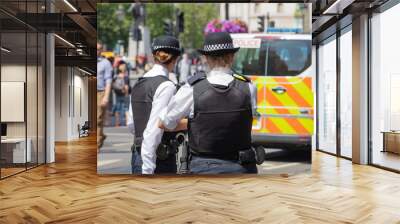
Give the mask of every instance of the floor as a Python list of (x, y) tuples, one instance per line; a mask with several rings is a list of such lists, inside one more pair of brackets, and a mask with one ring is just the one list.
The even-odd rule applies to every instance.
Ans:
[(25, 171), (25, 167), (21, 168), (1, 168), (1, 177), (3, 178), (17, 173)]
[(130, 133), (127, 127), (107, 127), (103, 130), (107, 136), (103, 146), (99, 151), (97, 158), (97, 169), (98, 173), (103, 174), (132, 174), (131, 165), (131, 158), (132, 154), (131, 147), (133, 144), (133, 137)]
[(14, 167), (0, 168), (1, 170), (1, 178), (5, 178), (12, 175), (25, 171), (27, 169), (31, 169), (36, 167), (38, 165), (34, 164), (28, 164), (28, 165), (25, 169), (25, 165), (21, 165), (18, 167)]
[(39, 167), (21, 174), (0, 181), (0, 223), (175, 223), (383, 223), (400, 223), (400, 175), (369, 166), (352, 165), (350, 161), (341, 159), (318, 152), (313, 153), (312, 172), (296, 175), (238, 176), (168, 177), (136, 177), (128, 175), (96, 175), (96, 151), (95, 136), (66, 144), (57, 144), (56, 163)]
[(382, 152), (378, 150), (375, 150), (373, 154), (373, 163), (378, 165), (387, 167), (392, 169), (399, 170), (400, 170), (400, 154), (396, 154), (391, 152)]

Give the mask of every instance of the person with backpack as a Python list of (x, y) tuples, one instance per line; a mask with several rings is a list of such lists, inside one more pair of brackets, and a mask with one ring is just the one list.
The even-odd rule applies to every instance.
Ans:
[[(117, 127), (121, 125), (121, 117), (126, 116), (127, 107), (126, 103), (126, 97), (129, 93), (129, 78), (127, 74), (127, 67), (126, 62), (122, 61), (120, 61), (117, 66), (117, 72), (115, 78), (114, 76), (113, 84), (112, 86), (116, 97), (116, 101), (114, 105), (115, 121), (115, 126)], [(125, 121), (127, 121), (127, 117), (125, 117)]]

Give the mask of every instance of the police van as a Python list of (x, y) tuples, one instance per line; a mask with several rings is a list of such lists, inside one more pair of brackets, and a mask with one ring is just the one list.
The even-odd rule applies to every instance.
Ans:
[(314, 100), (312, 80), (315, 72), (312, 66), (312, 44), (310, 35), (294, 34), (264, 34), (231, 34), (235, 47), (240, 47), (240, 50), (236, 53), (233, 67), (233, 71), (238, 74), (244, 75), (250, 78), (257, 88), (257, 115), (253, 121), (252, 134), (253, 144), (269, 147), (292, 149), (298, 148), (307, 149), (311, 149), (311, 139), (313, 134)]

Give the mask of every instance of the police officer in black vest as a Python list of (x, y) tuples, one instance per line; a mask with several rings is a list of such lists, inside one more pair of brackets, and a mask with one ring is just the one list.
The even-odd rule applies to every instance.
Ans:
[(172, 132), (166, 132), (158, 127), (158, 116), (162, 109), (166, 107), (171, 98), (176, 93), (176, 86), (169, 80), (168, 75), (173, 69), (178, 57), (181, 53), (179, 41), (175, 37), (169, 36), (162, 36), (155, 39), (152, 45), (152, 51), (154, 58), (155, 64), (151, 70), (146, 73), (138, 81), (132, 89), (130, 110), (131, 118), (128, 125), (135, 136), (134, 148), (132, 158), (132, 169), (134, 174), (145, 174), (162, 173), (175, 174), (177, 170), (176, 159), (177, 146), (173, 144), (175, 139), (176, 133)]
[(188, 133), (191, 158), (190, 163), (190, 172), (196, 174), (245, 173), (257, 173), (255, 153), (251, 146), (251, 134), (253, 115), (255, 111), (256, 100), (255, 96), (256, 92), (249, 79), (243, 76), (234, 74), (231, 69), (235, 53), (240, 48), (235, 48), (229, 34), (225, 32), (211, 33), (206, 36), (203, 48), (198, 51), (205, 56), (208, 68), (207, 73), (199, 73), (189, 79), (187, 84), (180, 88), (160, 117), (159, 127), (167, 130), (174, 129), (184, 117), (188, 117)]

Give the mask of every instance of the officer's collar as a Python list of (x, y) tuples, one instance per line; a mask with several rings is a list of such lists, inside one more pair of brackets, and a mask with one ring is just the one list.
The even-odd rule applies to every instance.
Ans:
[(213, 68), (210, 72), (210, 74), (214, 75), (215, 74), (223, 74), (232, 75), (232, 70), (230, 68), (222, 67), (217, 67)]
[(166, 68), (163, 66), (159, 64), (154, 64), (152, 68), (149, 72), (153, 73), (151, 74), (155, 74), (160, 75), (161, 74), (168, 77), (169, 72), (168, 72), (167, 68)]

